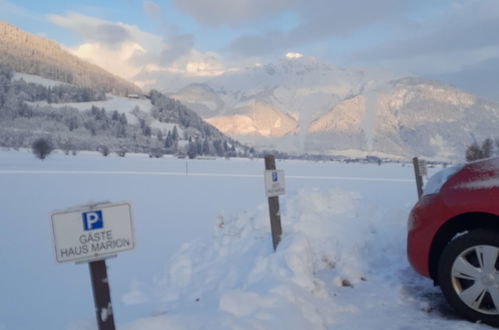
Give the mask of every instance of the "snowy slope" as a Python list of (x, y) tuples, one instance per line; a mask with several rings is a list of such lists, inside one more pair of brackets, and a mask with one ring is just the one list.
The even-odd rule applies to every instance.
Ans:
[(24, 73), (19, 72), (15, 72), (13, 78), (14, 81), (19, 80), (23, 80), (28, 83), (33, 83), (39, 85), (41, 85), (47, 87), (52, 87), (62, 85), (69, 85), (69, 84), (59, 81), (45, 78), (35, 75)]
[(405, 256), (406, 219), (408, 211), (416, 199), (411, 167), (398, 164), (369, 165), (296, 161), (278, 162), (277, 167), (286, 170), (286, 195), (280, 197), (284, 235), (276, 253), (272, 249), (266, 201), (263, 190), (263, 160), (180, 160), (173, 158), (151, 159), (144, 155), (110, 156), (106, 158), (94, 153), (82, 153), (75, 157), (56, 154), (41, 162), (28, 152), (0, 152), (0, 187), (2, 230), (0, 245), (2, 268), (0, 311), (0, 329), (96, 330), (88, 268), (84, 265), (55, 265), (48, 212), (92, 201), (113, 201), (128, 200), (132, 201), (137, 248), (107, 261), (115, 319), (120, 330), (191, 329), (485, 329), (489, 327), (463, 321), (448, 308), (440, 293), (429, 280), (420, 277), (410, 269)]
[[(126, 114), (127, 119), (130, 123), (134, 124), (138, 123), (138, 119), (134, 111), (138, 110), (148, 115), (150, 115), (153, 106), (150, 100), (145, 98), (141, 98), (137, 99), (112, 95), (107, 93), (106, 97), (107, 99), (103, 101), (80, 102), (62, 103), (51, 103), (50, 105), (57, 108), (70, 107), (75, 108), (81, 111), (89, 110), (94, 106), (99, 108), (103, 108), (110, 112), (115, 111)], [(148, 117), (153, 127), (158, 128), (164, 125), (151, 117)], [(40, 105), (46, 105), (48, 102), (36, 102)], [(168, 127), (173, 126), (173, 124), (166, 127), (166, 128), (171, 129)]]

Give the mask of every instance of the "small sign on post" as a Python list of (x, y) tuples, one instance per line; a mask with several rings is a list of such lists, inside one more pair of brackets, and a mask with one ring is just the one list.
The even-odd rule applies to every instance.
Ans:
[(419, 164), (419, 172), (422, 177), (425, 176), (427, 176), (427, 161), (422, 159), (420, 159), (418, 160)]
[(118, 253), (133, 249), (135, 245), (132, 221), (131, 204), (127, 202), (113, 204), (109, 203), (95, 204), (51, 213), (51, 217), (56, 259), (57, 263), (74, 262), (80, 263), (88, 262), (91, 278), (98, 325), (100, 330), (114, 330), (115, 326), (105, 259), (114, 256)]
[(285, 194), (285, 179), (283, 170), (266, 170), (264, 174), (265, 181), (266, 195), (268, 197), (273, 197)]
[(123, 203), (111, 204), (109, 203), (92, 205), (80, 208), (53, 212), (51, 216), (55, 247), (56, 258), (57, 262), (61, 263), (74, 261), (79, 262), (88, 262), (105, 258), (134, 248), (134, 239), (130, 203), (124, 202)]
[(276, 170), (275, 159), (273, 155), (265, 155), (265, 170), (264, 174), (266, 194), (268, 198), (270, 219), (273, 245), (275, 251), (281, 239), (282, 231), (278, 196), (284, 194), (285, 190), (284, 171), (280, 170)]
[(423, 176), (427, 176), (427, 164), (425, 160), (420, 160), (416, 157), (414, 157), (413, 160), (413, 164), (416, 182), (417, 188), (418, 197), (419, 199), (422, 197), (423, 193)]

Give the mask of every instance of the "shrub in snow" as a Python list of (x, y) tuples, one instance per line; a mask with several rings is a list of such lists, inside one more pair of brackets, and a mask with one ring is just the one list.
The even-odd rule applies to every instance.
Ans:
[(127, 151), (124, 147), (120, 147), (118, 151), (116, 151), (117, 155), (121, 157), (125, 157), (125, 156), (127, 152)]
[(101, 145), (99, 148), (100, 153), (104, 156), (107, 157), (109, 155), (110, 151), (109, 147), (105, 145)]
[(32, 151), (35, 155), (38, 158), (42, 160), (46, 158), (54, 149), (54, 147), (51, 141), (45, 138), (39, 138), (32, 143)]
[(60, 142), (59, 143), (59, 148), (63, 151), (65, 155), (69, 155), (71, 151), (75, 149), (74, 145), (73, 145), (69, 139), (67, 139)]
[(163, 149), (159, 148), (151, 148), (149, 155), (150, 158), (159, 158), (163, 157), (164, 153)]

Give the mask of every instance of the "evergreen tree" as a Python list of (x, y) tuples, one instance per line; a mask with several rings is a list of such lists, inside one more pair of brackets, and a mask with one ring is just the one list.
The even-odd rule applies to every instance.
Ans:
[(466, 159), (468, 162), (477, 160), (491, 157), (493, 152), (493, 140), (489, 138), (485, 139), (482, 144), (481, 147), (476, 141), (467, 148), (465, 154)]
[(198, 154), (197, 150), (197, 145), (196, 143), (191, 141), (190, 143), (189, 141), (187, 153), (188, 157), (192, 159), (196, 157)]
[(203, 142), (202, 149), (202, 154), (205, 155), (209, 155), (210, 153), (210, 144), (207, 138), (205, 138)]
[(490, 138), (486, 138), (482, 144), (482, 148), (483, 158), (488, 158), (492, 156), (493, 148), (493, 140)]
[(175, 142), (179, 140), (179, 135), (177, 130), (177, 126), (174, 126), (174, 127), (172, 134), (172, 138), (174, 142), (175, 140)]
[(170, 148), (173, 146), (173, 140), (172, 135), (170, 131), (168, 131), (167, 136), (165, 140), (165, 145), (164, 143), (165, 148), (169, 149)]

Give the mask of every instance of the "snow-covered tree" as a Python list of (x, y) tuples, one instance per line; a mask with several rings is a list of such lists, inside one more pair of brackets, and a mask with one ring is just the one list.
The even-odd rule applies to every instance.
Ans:
[(54, 147), (52, 143), (49, 139), (45, 138), (37, 138), (32, 144), (32, 151), (38, 159), (44, 160), (54, 149)]

